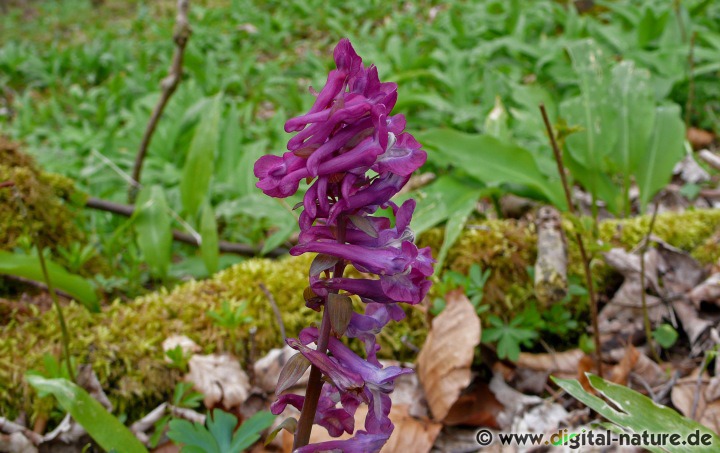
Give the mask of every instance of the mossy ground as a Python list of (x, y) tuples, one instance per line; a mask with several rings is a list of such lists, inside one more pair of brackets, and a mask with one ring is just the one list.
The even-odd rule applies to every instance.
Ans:
[(73, 242), (82, 239), (83, 235), (75, 221), (77, 208), (84, 204), (82, 197), (75, 191), (73, 181), (60, 175), (46, 173), (39, 170), (32, 158), (20, 151), (19, 147), (0, 136), (0, 182), (11, 182), (12, 186), (0, 189), (0, 249), (10, 250), (19, 245), (36, 239), (42, 241), (41, 245), (55, 248), (69, 245)]
[[(294, 335), (302, 328), (320, 319), (318, 314), (304, 307), (302, 292), (306, 285), (310, 256), (276, 260), (258, 259), (247, 260), (204, 281), (186, 283), (171, 291), (161, 290), (127, 303), (117, 301), (96, 315), (89, 314), (82, 306), (72, 303), (64, 307), (72, 338), (71, 352), (79, 363), (92, 363), (104, 387), (121, 412), (138, 416), (169, 396), (181, 374), (165, 363), (161, 346), (163, 340), (173, 334), (186, 335), (200, 345), (205, 353), (230, 350), (227, 331), (215, 325), (206, 314), (208, 310), (217, 310), (224, 299), (238, 305), (243, 299), (248, 302), (247, 314), (253, 317), (257, 332), (255, 339), (258, 356), (281, 343), (279, 328), (267, 298), (258, 286), (262, 281), (273, 294), (281, 309), (288, 335)], [(511, 220), (493, 220), (469, 226), (449, 254), (446, 268), (465, 273), (474, 262), (493, 270), (484, 302), (491, 306), (490, 312), (506, 314), (520, 310), (532, 297), (532, 285), (526, 268), (534, 263), (536, 251), (535, 227), (524, 222)], [(29, 369), (42, 369), (43, 354), (58, 354), (60, 334), (54, 312), (31, 309), (29, 314), (13, 313), (9, 323), (0, 328), (0, 415), (12, 416), (20, 410), (31, 412), (39, 406), (22, 378)], [(720, 210), (711, 210), (659, 215), (655, 227), (656, 235), (710, 263), (720, 259), (718, 246), (707, 242), (720, 228)], [(391, 325), (380, 338), (385, 356), (411, 360), (412, 354), (405, 344), (421, 345), (424, 339), (426, 322), (424, 312), (418, 308), (410, 308), (408, 321)], [(640, 241), (649, 221), (647, 216), (620, 222), (612, 221), (602, 223), (598, 232), (603, 241), (632, 248)], [(442, 230), (435, 229), (422, 236), (418, 242), (436, 249), (442, 239)], [(576, 248), (570, 240), (571, 273), (578, 273), (580, 268)], [(248, 325), (236, 334), (240, 342), (248, 340)], [(596, 272), (601, 276), (605, 272), (601, 260), (597, 260)]]

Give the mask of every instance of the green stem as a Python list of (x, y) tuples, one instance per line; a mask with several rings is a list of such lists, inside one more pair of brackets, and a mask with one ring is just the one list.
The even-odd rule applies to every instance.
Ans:
[(654, 211), (641, 249), (640, 258), (640, 272), (641, 294), (641, 300), (645, 333), (652, 357), (658, 362), (660, 362), (658, 355), (653, 343), (652, 330), (646, 299), (645, 280), (645, 257), (656, 219), (659, 206), (656, 201)]
[(39, 260), (47, 287), (58, 315), (59, 323), (61, 328), (62, 340), (64, 355), (65, 360), (70, 378), (73, 382), (76, 380), (74, 370), (71, 364), (70, 353), (70, 343), (68, 330), (62, 310), (55, 290), (49, 275), (42, 248), (36, 242), (36, 247), (38, 251)]

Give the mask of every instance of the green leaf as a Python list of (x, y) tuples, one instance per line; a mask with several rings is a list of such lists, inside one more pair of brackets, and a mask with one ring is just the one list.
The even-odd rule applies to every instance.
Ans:
[(653, 128), (655, 117), (655, 103), (653, 91), (650, 82), (650, 73), (645, 70), (638, 70), (632, 61), (623, 61), (614, 67), (612, 71), (612, 78), (611, 95), (617, 106), (616, 126), (618, 138), (613, 154), (613, 162), (618, 163), (618, 169), (623, 178), (623, 200), (625, 204), (625, 214), (629, 213), (629, 193), (631, 178), (646, 153), (647, 148)]
[(673, 168), (684, 155), (685, 128), (680, 116), (680, 107), (674, 104), (657, 107), (652, 137), (646, 152), (637, 169), (636, 178), (640, 191), (640, 204), (643, 211), (654, 195), (668, 183), (672, 175)]
[(652, 335), (656, 342), (663, 348), (667, 349), (673, 346), (677, 340), (679, 336), (678, 332), (669, 324), (662, 324), (654, 331), (653, 331)]
[[(99, 301), (92, 284), (80, 276), (69, 273), (61, 266), (46, 258), (46, 264), (49, 276), (54, 287), (69, 294), (92, 312), (100, 312)], [(40, 282), (45, 282), (39, 259), (35, 256), (0, 251), (0, 274), (12, 275)]]
[(235, 434), (230, 450), (232, 452), (240, 452), (248, 448), (260, 438), (260, 433), (271, 426), (275, 419), (275, 416), (271, 413), (267, 411), (259, 411), (244, 422)]
[(533, 155), (530, 151), (515, 145), (502, 142), (494, 137), (486, 135), (468, 134), (450, 129), (432, 129), (418, 135), (418, 141), (442, 154), (433, 158), (437, 163), (450, 164), (465, 171), (471, 176), (487, 184), (507, 184), (524, 185), (534, 190), (556, 206), (566, 210), (566, 204), (559, 179), (551, 181), (540, 171)]
[(597, 376), (587, 373), (590, 384), (612, 403), (612, 406), (600, 398), (587, 392), (577, 380), (552, 378), (558, 386), (611, 422), (626, 430), (640, 434), (645, 431), (652, 433), (674, 433), (679, 434), (684, 438), (696, 431), (711, 436), (714, 447), (703, 448), (695, 446), (688, 446), (679, 445), (666, 449), (659, 447), (644, 446), (652, 451), (660, 452), (667, 451), (678, 452), (715, 451), (720, 443), (720, 437), (704, 426), (690, 419), (667, 407), (659, 405), (647, 397), (626, 387), (608, 382)]
[(65, 379), (48, 379), (38, 376), (26, 376), (27, 382), (37, 390), (53, 394), (61, 407), (69, 413), (90, 435), (102, 448), (108, 451), (115, 450), (121, 452), (148, 452), (142, 443), (115, 417), (111, 414), (96, 400), (80, 387)]
[(218, 145), (220, 115), (222, 108), (221, 98), (218, 94), (208, 106), (196, 128), (186, 159), (180, 184), (181, 201), (185, 212), (193, 218), (206, 197), (209, 189), (214, 165), (214, 159)]
[(268, 140), (262, 139), (235, 149), (234, 152), (241, 155), (238, 165), (233, 170), (234, 174), (231, 180), (233, 184), (237, 189), (239, 195), (242, 196), (259, 193), (256, 186), (257, 180), (254, 174), (254, 165), (257, 160), (265, 154), (269, 144)]
[(166, 277), (171, 258), (172, 236), (171, 220), (167, 203), (163, 189), (159, 185), (145, 187), (139, 192), (136, 203), (136, 208), (133, 216), (136, 234), (137, 243), (153, 275), (162, 278)]
[(209, 203), (205, 203), (203, 207), (200, 226), (200, 233), (202, 238), (201, 247), (201, 254), (204, 262), (209, 274), (217, 272), (219, 265), (219, 241), (216, 221), (214, 212)]
[(476, 209), (478, 197), (477, 191), (469, 191), (459, 200), (459, 206), (453, 210), (447, 222), (445, 229), (444, 239), (436, 259), (435, 269), (435, 273), (439, 275), (448, 253), (453, 244), (457, 241), (469, 216)]
[(220, 449), (213, 435), (202, 425), (198, 423), (193, 423), (186, 420), (176, 419), (169, 422), (169, 428), (167, 436), (176, 443), (182, 443), (184, 445), (181, 451), (184, 453), (223, 453)]

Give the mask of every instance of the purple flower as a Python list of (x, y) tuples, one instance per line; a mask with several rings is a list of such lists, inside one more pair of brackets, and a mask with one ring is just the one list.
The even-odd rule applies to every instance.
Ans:
[[(364, 342), (366, 358), (362, 358), (331, 334), (327, 308), (323, 310), (322, 330), (306, 327), (296, 339), (286, 339), (288, 345), (297, 350), (323, 375), (326, 382), (310, 379), (308, 395), (318, 398), (316, 413), (310, 413), (315, 401), (305, 406), (305, 396), (281, 394), (270, 410), (277, 415), (289, 404), (302, 411), (296, 441), (297, 452), (337, 450), (348, 452), (377, 452), (390, 436), (394, 426), (389, 417), (394, 379), (412, 370), (391, 366), (383, 368), (377, 358), (379, 347), (375, 336), (391, 321), (400, 321), (406, 315), (397, 303), (419, 304), (428, 292), (434, 263), (429, 248), (417, 249), (410, 225), (416, 202), (409, 200), (399, 206), (391, 201), (428, 157), (421, 146), (405, 129), (405, 116), (391, 114), (397, 99), (397, 84), (381, 82), (374, 66), (365, 67), (347, 39), (342, 39), (334, 51), (335, 66), (309, 112), (286, 121), (285, 131), (298, 133), (288, 141), (287, 152), (281, 156), (264, 156), (256, 162), (254, 171), (259, 180), (256, 186), (269, 196), (281, 198), (295, 194), (304, 179), (310, 184), (303, 198), (298, 244), (290, 250), (290, 254), (317, 253), (337, 257), (337, 263), (326, 270), (309, 274), (310, 287), (305, 295), (308, 308), (320, 311), (331, 293), (357, 295), (366, 305), (364, 314), (352, 313), (346, 335)], [(333, 437), (354, 431), (354, 412), (361, 403), (369, 404), (364, 431), (360, 431), (351, 439), (304, 446), (310, 422), (324, 426)], [(342, 275), (347, 264), (373, 277), (352, 278)], [(375, 214), (380, 208), (392, 208), (394, 220)], [(323, 345), (322, 350), (311, 347), (312, 343)]]

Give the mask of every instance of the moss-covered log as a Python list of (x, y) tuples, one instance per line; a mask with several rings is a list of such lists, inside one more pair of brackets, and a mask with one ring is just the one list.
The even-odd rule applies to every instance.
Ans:
[[(256, 340), (259, 354), (281, 344), (277, 322), (265, 295), (258, 285), (262, 281), (274, 295), (283, 313), (283, 319), (289, 335), (294, 335), (303, 327), (319, 319), (316, 313), (305, 308), (301, 293), (307, 283), (306, 273), (310, 262), (309, 256), (277, 260), (251, 259), (218, 274), (206, 281), (185, 283), (171, 291), (159, 291), (127, 303), (117, 301), (97, 315), (91, 315), (81, 306), (72, 303), (65, 308), (72, 335), (72, 354), (79, 363), (92, 363), (104, 387), (120, 410), (137, 416), (169, 395), (180, 375), (164, 363), (161, 342), (171, 334), (187, 335), (199, 344), (206, 353), (230, 349), (227, 332), (213, 324), (206, 314), (208, 310), (217, 309), (224, 299), (238, 305), (243, 300), (248, 300), (248, 311), (258, 329)], [(487, 286), (485, 302), (491, 305), (491, 311), (505, 315), (519, 311), (533, 298), (533, 284), (526, 269), (536, 261), (536, 239), (533, 225), (513, 220), (493, 220), (468, 226), (449, 254), (446, 268), (465, 273), (474, 262), (493, 271)], [(10, 322), (0, 328), (0, 415), (12, 416), (20, 410), (32, 411), (38, 404), (21, 378), (28, 369), (42, 369), (43, 354), (58, 354), (60, 335), (54, 311), (42, 312), (32, 306), (29, 312), (12, 314)], [(705, 263), (720, 259), (720, 248), (713, 237), (720, 229), (720, 209), (659, 215), (655, 227), (656, 234), (672, 244), (690, 252)], [(419, 309), (410, 309), (409, 321), (391, 325), (380, 337), (385, 357), (412, 358), (402, 339), (419, 346), (424, 338), (425, 314)], [(646, 216), (637, 219), (604, 222), (600, 227), (600, 235), (607, 243), (632, 247), (640, 241), (649, 221)], [(420, 237), (420, 243), (437, 249), (442, 240), (442, 229), (435, 229)], [(569, 274), (579, 274), (580, 266), (575, 245), (569, 240)], [(600, 259), (596, 261), (597, 278), (608, 274)], [(236, 335), (242, 340), (247, 338), (247, 328)]]

